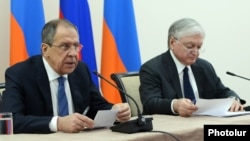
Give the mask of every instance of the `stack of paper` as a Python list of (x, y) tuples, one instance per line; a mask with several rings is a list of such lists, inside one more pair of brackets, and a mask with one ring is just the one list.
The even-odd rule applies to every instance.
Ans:
[(221, 117), (230, 116), (234, 116), (241, 115), (250, 114), (250, 111), (244, 111), (234, 112), (230, 112), (228, 111), (232, 104), (235, 99), (236, 98), (225, 98), (221, 99), (197, 99), (196, 104), (198, 106), (198, 110), (193, 113), (193, 115), (203, 115), (216, 116)]

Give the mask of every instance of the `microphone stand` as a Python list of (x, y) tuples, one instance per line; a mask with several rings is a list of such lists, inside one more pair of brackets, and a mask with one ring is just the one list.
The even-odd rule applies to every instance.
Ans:
[[(243, 77), (235, 74), (231, 72), (228, 72), (227, 70), (226, 74), (233, 76), (235, 76), (246, 80), (250, 81), (250, 79), (248, 78)], [(250, 111), (250, 106), (247, 106), (245, 107), (244, 108), (245, 111)], [(241, 99), (240, 101), (242, 101)]]
[(231, 72), (227, 72), (229, 71), (225, 72), (229, 75), (234, 76), (245, 79), (250, 81), (250, 79), (248, 78), (243, 77), (235, 74)]
[(153, 129), (152, 124), (152, 122), (153, 118), (151, 117), (145, 118), (143, 117), (138, 105), (134, 98), (132, 97), (124, 91), (112, 83), (104, 77), (99, 73), (96, 71), (92, 72), (99, 77), (104, 80), (112, 86), (117, 89), (123, 94), (129, 98), (135, 103), (137, 110), (138, 114), (138, 118), (134, 120), (132, 120), (125, 122), (120, 123), (109, 128), (114, 132), (129, 133), (129, 134), (132, 133), (140, 132), (151, 131)]

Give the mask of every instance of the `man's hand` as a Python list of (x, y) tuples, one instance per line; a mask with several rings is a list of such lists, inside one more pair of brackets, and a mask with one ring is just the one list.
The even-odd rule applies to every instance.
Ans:
[(112, 109), (114, 109), (118, 110), (117, 116), (117, 120), (121, 122), (123, 122), (128, 121), (131, 117), (131, 112), (130, 107), (128, 103), (120, 103), (113, 105)]
[(236, 100), (235, 99), (229, 110), (230, 112), (234, 112), (243, 111), (244, 110), (244, 106), (239, 102)]
[(174, 109), (174, 111), (180, 115), (180, 116), (185, 117), (190, 117), (194, 111), (195, 111), (199, 108), (195, 105), (194, 104), (191, 100), (184, 98), (180, 99), (177, 99), (175, 100), (173, 105)]
[(74, 114), (63, 117), (58, 117), (57, 124), (58, 131), (61, 131), (69, 133), (76, 133), (81, 131), (85, 129), (86, 128), (91, 128), (89, 129), (93, 128), (94, 124), (94, 121), (86, 116), (84, 115), (82, 115), (78, 113), (74, 113)]

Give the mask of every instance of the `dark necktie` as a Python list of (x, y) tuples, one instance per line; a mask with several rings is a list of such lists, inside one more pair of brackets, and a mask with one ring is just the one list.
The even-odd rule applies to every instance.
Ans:
[(66, 95), (65, 91), (65, 87), (64, 84), (65, 78), (61, 76), (61, 77), (58, 78), (58, 84), (59, 82), (58, 89), (58, 104), (59, 108), (58, 113), (59, 116), (63, 116), (68, 115), (68, 104)]
[(195, 103), (196, 100), (195, 99), (194, 93), (192, 87), (190, 83), (188, 72), (188, 68), (186, 66), (183, 71), (184, 71), (183, 78), (184, 92), (185, 98), (187, 98), (191, 100), (191, 101)]

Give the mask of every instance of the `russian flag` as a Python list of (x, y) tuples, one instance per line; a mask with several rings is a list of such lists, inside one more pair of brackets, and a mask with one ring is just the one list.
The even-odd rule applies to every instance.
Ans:
[[(89, 7), (87, 0), (60, 0), (60, 18), (64, 18), (68, 20), (77, 26), (80, 38), (80, 42), (84, 46), (79, 55), (81, 60), (85, 62), (87, 64), (91, 71), (95, 71), (97, 70), (95, 53), (93, 37), (92, 31), (92, 27), (90, 14)], [(98, 82), (98, 78), (92, 73), (91, 73), (93, 81), (97, 85), (95, 86), (99, 86)]]
[(42, 0), (11, 0), (11, 4), (10, 27), (10, 65), (12, 65), (16, 63), (24, 60), (31, 56), (38, 54), (41, 54), (41, 31), (43, 26), (45, 22), (44, 16), (43, 5)]
[[(101, 60), (101, 74), (111, 81), (110, 74), (116, 72), (138, 71), (141, 65), (139, 46), (137, 35), (137, 33), (134, 13), (132, 0), (104, 0), (104, 10), (103, 33), (102, 53)], [(117, 103), (121, 102), (121, 98), (119, 93), (117, 89), (116, 89), (105, 81), (101, 80), (101, 84), (102, 92), (104, 96), (109, 102), (113, 103)]]

